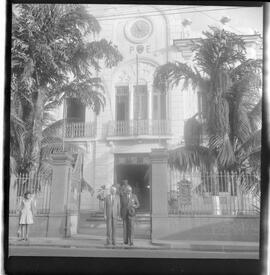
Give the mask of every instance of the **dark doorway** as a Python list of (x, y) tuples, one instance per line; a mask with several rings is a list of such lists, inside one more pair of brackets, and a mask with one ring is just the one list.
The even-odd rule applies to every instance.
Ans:
[(134, 193), (136, 194), (140, 203), (140, 207), (138, 209), (138, 213), (149, 213), (150, 211), (150, 186), (148, 174), (149, 165), (127, 164), (120, 164), (116, 166), (116, 168), (117, 182), (120, 183), (123, 179), (127, 179), (129, 183), (129, 184), (132, 188)]

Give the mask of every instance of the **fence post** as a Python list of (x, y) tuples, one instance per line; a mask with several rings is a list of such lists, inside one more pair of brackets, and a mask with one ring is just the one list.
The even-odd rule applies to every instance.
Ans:
[(70, 189), (71, 166), (72, 156), (65, 152), (60, 152), (52, 155), (52, 165), (53, 169), (51, 190), (50, 209), (48, 231), (48, 237), (66, 237), (70, 235), (69, 229), (68, 204), (68, 200)]
[(168, 199), (167, 195), (168, 187), (167, 168), (168, 170), (167, 162), (168, 156), (167, 149), (152, 149), (151, 155), (152, 173), (151, 193), (152, 215), (152, 239), (158, 238), (162, 234), (166, 233), (168, 222), (167, 223), (168, 213)]

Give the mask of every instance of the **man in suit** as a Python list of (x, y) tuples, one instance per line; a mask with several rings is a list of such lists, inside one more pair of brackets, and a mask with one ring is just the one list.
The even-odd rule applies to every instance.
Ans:
[(116, 244), (115, 239), (115, 235), (117, 220), (119, 216), (119, 198), (116, 194), (116, 187), (112, 186), (111, 186), (110, 190), (110, 194), (105, 197), (104, 206), (104, 217), (106, 221), (107, 235), (107, 240), (106, 244), (109, 245), (111, 244), (114, 245)]
[[(127, 179), (123, 179), (121, 182), (121, 184), (119, 189), (120, 203), (121, 208), (123, 204), (123, 198), (126, 194), (126, 191), (127, 187), (130, 187), (129, 183), (128, 185), (128, 181)], [(127, 228), (123, 227), (123, 243), (125, 243), (126, 229)]]
[(122, 199), (122, 197), (126, 192), (127, 187), (130, 187), (129, 183), (128, 185), (128, 181), (129, 180), (126, 179), (122, 180), (121, 185), (119, 189), (120, 199)]
[(123, 220), (123, 228), (124, 240), (124, 244), (129, 244), (131, 247), (133, 244), (134, 222), (135, 214), (136, 214), (136, 210), (140, 205), (136, 195), (132, 193), (132, 189), (130, 185), (126, 187), (126, 192), (122, 195), (121, 202), (121, 217)]

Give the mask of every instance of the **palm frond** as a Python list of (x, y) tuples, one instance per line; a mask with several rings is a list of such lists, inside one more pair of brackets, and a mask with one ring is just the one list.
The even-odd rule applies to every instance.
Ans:
[(184, 147), (180, 147), (171, 151), (169, 151), (169, 154), (168, 163), (170, 167), (176, 169), (180, 171), (184, 171), (188, 170), (197, 169), (201, 168), (201, 169), (209, 171), (214, 166), (216, 159), (214, 155), (209, 149), (209, 148), (201, 146), (186, 146)]
[(82, 104), (88, 106), (94, 110), (97, 114), (103, 109), (106, 102), (106, 99), (103, 92), (99, 92), (101, 87), (97, 82), (94, 87), (88, 82), (79, 83), (73, 82), (61, 88), (66, 91), (65, 92), (66, 97), (75, 97), (79, 99)]
[[(231, 77), (233, 82), (236, 82), (251, 75), (261, 75), (262, 71), (262, 60), (258, 59), (254, 60), (255, 59), (249, 59), (247, 60), (241, 63), (241, 64), (231, 70), (230, 73)], [(260, 84), (259, 82), (256, 84)]]
[(209, 76), (213, 75), (218, 70), (222, 68), (224, 69), (228, 69), (235, 66), (239, 61), (242, 62), (245, 60), (245, 47), (243, 39), (234, 33), (213, 26), (209, 26), (210, 30), (203, 32), (205, 39), (200, 39), (197, 43), (195, 59), (198, 66), (204, 70)]
[(213, 135), (209, 137), (209, 145), (211, 149), (212, 150), (216, 152), (217, 152), (217, 158), (219, 166), (223, 169), (225, 168), (229, 168), (235, 164), (235, 156), (232, 144), (227, 133), (226, 132), (224, 136)]
[(254, 107), (248, 114), (248, 115), (252, 129), (253, 131), (257, 129), (261, 128), (262, 118), (262, 98), (260, 98), (260, 99), (256, 105)]
[(183, 85), (183, 89), (184, 89), (189, 85), (191, 84), (194, 88), (199, 85), (199, 84), (202, 80), (202, 79), (198, 71), (195, 71), (185, 63), (176, 62), (172, 63), (170, 62), (157, 68), (154, 74), (154, 80), (153, 85), (157, 88), (163, 91), (164, 91), (167, 85), (170, 87), (174, 87), (179, 85), (180, 81), (184, 81)]

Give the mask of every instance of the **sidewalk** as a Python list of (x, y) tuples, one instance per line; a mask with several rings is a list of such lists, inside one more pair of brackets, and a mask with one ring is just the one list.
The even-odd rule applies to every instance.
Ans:
[(232, 251), (255, 252), (259, 252), (259, 243), (253, 242), (245, 242), (213, 241), (195, 241), (159, 240), (137, 239), (134, 240), (134, 246), (131, 247), (123, 244), (122, 238), (116, 238), (116, 246), (105, 246), (105, 237), (101, 236), (89, 235), (78, 235), (66, 239), (60, 238), (48, 238), (34, 237), (27, 241), (20, 241), (15, 237), (9, 238), (9, 246), (41, 246), (54, 247), (77, 248), (85, 248), (108, 249), (112, 248), (121, 249), (139, 249), (162, 250), (181, 250), (204, 251)]
[(116, 238), (116, 246), (111, 246), (105, 245), (105, 237), (89, 235), (77, 235), (66, 239), (62, 238), (48, 238), (34, 237), (27, 241), (20, 241), (15, 237), (9, 238), (9, 246), (46, 246), (50, 247), (83, 248), (91, 248), (106, 249), (110, 248), (137, 249), (161, 249), (165, 247), (169, 248), (167, 245), (159, 244), (158, 245), (152, 244), (150, 240), (144, 239), (134, 239), (134, 246), (131, 247), (127, 245), (123, 245), (123, 238)]

